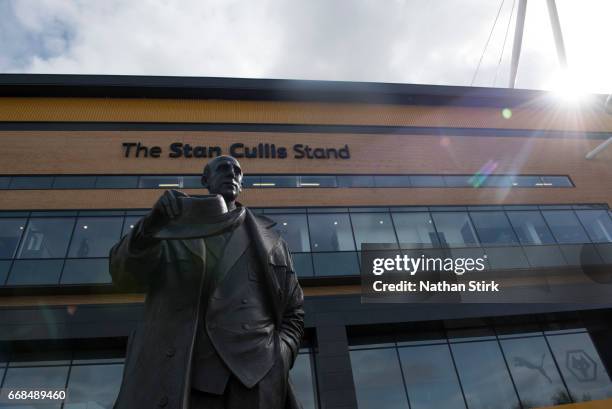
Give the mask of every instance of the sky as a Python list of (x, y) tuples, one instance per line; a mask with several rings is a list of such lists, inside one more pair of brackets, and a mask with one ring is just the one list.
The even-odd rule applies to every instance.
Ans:
[[(308, 79), (507, 87), (518, 0), (151, 0), (0, 0), (0, 73), (116, 74)], [(562, 78), (570, 78), (577, 88), (585, 92), (612, 93), (612, 48), (610, 44), (612, 0), (556, 0), (568, 58), (569, 73), (561, 74), (545, 0), (528, 0), (522, 51), (516, 82), (516, 88), (549, 89), (557, 87)]]

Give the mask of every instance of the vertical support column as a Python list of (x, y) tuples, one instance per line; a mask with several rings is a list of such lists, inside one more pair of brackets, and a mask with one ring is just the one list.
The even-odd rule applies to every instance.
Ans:
[(316, 327), (316, 332), (318, 351), (316, 355), (316, 364), (318, 388), (320, 404), (320, 409), (357, 409), (357, 404), (350, 359), (345, 325), (326, 325)]
[(509, 88), (514, 88), (516, 80), (517, 71), (518, 67), (522, 44), (522, 40), (524, 28), (524, 24), (526, 12), (527, 0), (519, 0), (519, 4), (517, 12), (516, 23), (514, 37), (510, 71)]

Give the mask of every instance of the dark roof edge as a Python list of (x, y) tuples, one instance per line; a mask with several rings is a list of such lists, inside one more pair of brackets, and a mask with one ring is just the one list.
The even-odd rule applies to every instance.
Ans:
[(79, 97), (134, 98), (213, 99), (244, 100), (288, 101), (344, 102), (419, 105), (446, 105), (511, 107), (524, 104), (535, 105), (549, 104), (548, 92), (534, 90), (454, 86), (424, 85), (389, 83), (301, 80), (275, 79), (258, 79), (207, 77), (138, 76), (120, 75), (69, 75), (47, 74), (0, 74), (0, 97)]

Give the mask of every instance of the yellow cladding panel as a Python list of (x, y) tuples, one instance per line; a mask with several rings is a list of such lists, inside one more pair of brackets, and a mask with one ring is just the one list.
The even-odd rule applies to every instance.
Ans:
[(612, 399), (607, 399), (605, 400), (600, 400), (585, 402), (570, 404), (565, 404), (557, 406), (537, 408), (538, 409), (608, 409), (612, 408)]
[(366, 125), (479, 128), (532, 129), (546, 129), (603, 132), (612, 130), (612, 115), (607, 115), (597, 107), (575, 111), (571, 108), (546, 109), (527, 106), (513, 108), (511, 119), (505, 119), (500, 108), (432, 106), (415, 106), (379, 104), (297, 102), (203, 100), (141, 99), (64, 98), (0, 98), (0, 121), (52, 121), (121, 122), (245, 123)]

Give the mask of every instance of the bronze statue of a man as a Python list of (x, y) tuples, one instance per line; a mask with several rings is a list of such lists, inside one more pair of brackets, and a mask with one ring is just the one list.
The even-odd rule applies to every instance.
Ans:
[(242, 171), (237, 159), (220, 155), (209, 162), (203, 172), (202, 183), (214, 197), (189, 197), (179, 191), (166, 191), (153, 207), (111, 251), (110, 268), (114, 284), (123, 288), (146, 288), (145, 319), (130, 336), (121, 390), (115, 404), (116, 409), (147, 409), (152, 408), (189, 409), (295, 409), (300, 407), (287, 376), (296, 357), (303, 333), (303, 293), (296, 276), (288, 246), (272, 228), (274, 222), (243, 207), (236, 200), (241, 191)]

